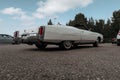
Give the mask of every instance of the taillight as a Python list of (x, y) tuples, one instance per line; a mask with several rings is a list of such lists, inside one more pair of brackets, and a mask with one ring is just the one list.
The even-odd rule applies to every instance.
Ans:
[(14, 36), (15, 38), (19, 36), (19, 31), (15, 31), (14, 34)]
[(39, 33), (42, 37), (43, 33), (43, 27), (40, 27), (39, 29)]

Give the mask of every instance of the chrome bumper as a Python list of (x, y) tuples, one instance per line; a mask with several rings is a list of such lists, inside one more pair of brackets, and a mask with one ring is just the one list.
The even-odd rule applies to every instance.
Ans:
[[(37, 35), (36, 34), (33, 34), (31, 35), (31, 34), (25, 35), (25, 36), (24, 35), (21, 38), (22, 39), (22, 43), (25, 43), (25, 44), (35, 44), (37, 42)], [(32, 35), (33, 35), (33, 36)]]

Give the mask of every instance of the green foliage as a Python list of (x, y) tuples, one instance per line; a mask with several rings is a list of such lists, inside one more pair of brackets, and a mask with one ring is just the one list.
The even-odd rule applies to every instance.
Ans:
[(115, 36), (116, 36), (116, 35), (120, 29), (120, 10), (116, 11), (113, 12), (112, 23), (112, 27), (111, 25), (112, 31), (112, 37)]
[(110, 19), (108, 19), (106, 24), (104, 26), (103, 34), (105, 38), (112, 38), (111, 33), (112, 29), (111, 28), (111, 23)]
[(89, 19), (87, 23), (87, 26), (89, 30), (94, 31), (95, 31), (95, 22), (93, 18), (92, 17), (90, 18)]
[(105, 23), (105, 21), (101, 19), (97, 21), (96, 19), (95, 30), (97, 32), (103, 34)]
[(113, 14), (111, 21), (109, 18), (105, 23), (105, 20), (102, 19), (96, 20), (95, 21), (92, 17), (87, 20), (87, 18), (83, 15), (85, 14), (80, 13), (76, 15), (74, 20), (70, 20), (68, 24), (67, 22), (67, 25), (77, 27), (77, 28), (89, 30), (103, 34), (105, 40), (106, 39), (110, 39), (114, 37), (116, 37), (117, 34), (120, 29), (120, 10), (116, 11), (114, 11)]
[(82, 29), (87, 29), (86, 25), (87, 27), (87, 18), (83, 15), (85, 14), (80, 13), (76, 15), (74, 20), (70, 20), (68, 24), (67, 25), (76, 27)]

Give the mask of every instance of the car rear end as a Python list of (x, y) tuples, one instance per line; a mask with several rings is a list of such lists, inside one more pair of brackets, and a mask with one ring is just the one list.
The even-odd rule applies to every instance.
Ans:
[(37, 42), (38, 34), (38, 28), (33, 28), (35, 29), (24, 30), (24, 32), (21, 36), (21, 42), (27, 44), (31, 45), (36, 43)]
[(117, 35), (117, 45), (120, 46), (120, 29)]
[(42, 41), (44, 36), (44, 27), (42, 26), (38, 27), (33, 29), (27, 30), (26, 29), (22, 35), (21, 34), (22, 43), (29, 44), (30, 45), (35, 44)]
[(25, 33), (27, 34), (22, 34), (21, 36), (22, 40), (22, 43), (30, 44), (34, 44), (35, 43), (37, 38), (36, 37), (37, 34), (35, 33)]
[(38, 35), (37, 36), (38, 40), (43, 41), (44, 39), (45, 30), (45, 26), (40, 26), (38, 30)]

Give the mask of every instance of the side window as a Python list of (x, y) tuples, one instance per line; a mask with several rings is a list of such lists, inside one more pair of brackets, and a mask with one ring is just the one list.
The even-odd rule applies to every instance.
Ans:
[(9, 35), (6, 35), (6, 38), (9, 38)]
[(8, 35), (7, 37), (10, 38), (14, 38), (12, 36)]
[(7, 36), (5, 35), (3, 35), (3, 38), (7, 38)]
[(10, 37), (7, 35), (2, 35), (2, 38), (6, 39)]
[(1, 36), (0, 34), (0, 39), (9, 39), (14, 38), (12, 36), (8, 35), (6, 35), (2, 34)]
[(5, 39), (6, 37), (6, 36), (2, 34), (1, 36), (0, 34), (0, 39)]

